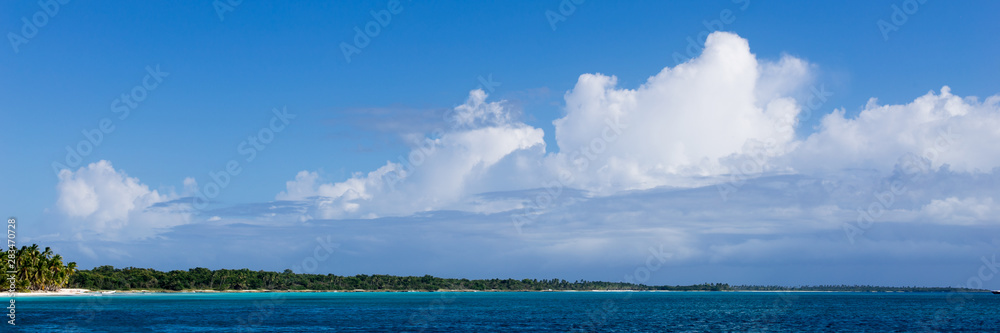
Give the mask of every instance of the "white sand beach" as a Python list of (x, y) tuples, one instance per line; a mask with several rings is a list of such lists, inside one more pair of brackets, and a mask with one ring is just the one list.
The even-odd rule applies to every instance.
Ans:
[(61, 289), (58, 291), (44, 291), (22, 292), (17, 292), (15, 297), (30, 296), (61, 296), (84, 295), (91, 290), (85, 289)]

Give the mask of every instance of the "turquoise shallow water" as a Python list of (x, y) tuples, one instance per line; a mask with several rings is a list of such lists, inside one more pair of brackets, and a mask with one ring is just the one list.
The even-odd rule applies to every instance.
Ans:
[(447, 332), (494, 331), (517, 332), (531, 331), (542, 332), (591, 331), (627, 332), (640, 331), (822, 331), (845, 332), (868, 331), (956, 331), (977, 332), (1000, 331), (1000, 296), (986, 293), (966, 294), (929, 293), (758, 293), (706, 292), (480, 292), (476, 293), (241, 293), (219, 294), (165, 294), (47, 297), (18, 297), (17, 302), (17, 331), (32, 332), (248, 332), (403, 331)]

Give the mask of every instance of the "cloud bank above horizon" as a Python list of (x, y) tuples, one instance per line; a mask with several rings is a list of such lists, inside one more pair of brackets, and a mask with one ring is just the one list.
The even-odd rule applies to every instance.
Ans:
[(662, 187), (690, 187), (708, 185), (736, 174), (742, 179), (768, 173), (811, 174), (848, 169), (873, 169), (887, 174), (897, 167), (925, 167), (930, 171), (948, 165), (953, 171), (988, 172), (1000, 165), (1000, 157), (989, 144), (999, 138), (998, 95), (981, 102), (954, 96), (946, 86), (937, 94), (931, 92), (906, 105), (879, 105), (873, 98), (855, 119), (847, 119), (843, 109), (824, 115), (820, 129), (803, 140), (796, 140), (795, 129), (804, 106), (795, 96), (822, 94), (809, 85), (813, 74), (809, 62), (786, 55), (776, 62), (759, 61), (751, 52), (747, 41), (734, 34), (718, 32), (708, 36), (702, 56), (672, 68), (667, 67), (636, 89), (617, 88), (617, 78), (600, 74), (582, 74), (574, 88), (565, 94), (565, 116), (554, 122), (558, 153), (547, 153), (542, 131), (515, 120), (502, 101), (488, 102), (483, 90), (472, 91), (468, 100), (450, 115), (456, 127), (417, 139), (405, 161), (389, 161), (376, 171), (355, 174), (347, 181), (323, 183), (316, 171), (303, 170), (274, 199), (279, 200), (312, 200), (315, 205), (312, 218), (371, 218), (445, 209), (493, 211), (470, 203), (466, 199), (481, 193), (551, 187), (552, 183), (601, 195)]
[[(564, 96), (564, 116), (554, 121), (556, 149), (546, 147), (544, 130), (523, 123), (507, 101), (490, 101), (484, 90), (472, 90), (467, 100), (447, 114), (443, 127), (430, 133), (398, 133), (408, 138), (412, 149), (406, 157), (343, 180), (322, 179), (317, 170), (303, 170), (291, 176), (273, 201), (198, 211), (186, 201), (198, 187), (191, 178), (184, 180), (182, 193), (155, 191), (105, 160), (60, 173), (54, 223), (68, 231), (52, 238), (62, 240), (100, 239), (107, 242), (172, 241), (198, 230), (263, 238), (269, 233), (246, 227), (310, 229), (304, 240), (327, 227), (351, 231), (340, 238), (349, 268), (378, 269), (367, 261), (390, 249), (423, 252), (462, 264), (472, 272), (491, 270), (475, 261), (484, 258), (556, 274), (578, 265), (598, 266), (644, 257), (651, 247), (670, 255), (664, 265), (761, 264), (774, 258), (780, 265), (819, 259), (843, 263), (858, 260), (900, 262), (915, 254), (945, 259), (983, 254), (998, 240), (981, 238), (968, 242), (961, 234), (1000, 227), (995, 198), (1000, 190), (1000, 95), (981, 99), (954, 95), (947, 86), (900, 105), (881, 105), (873, 97), (854, 118), (842, 108), (823, 113), (821, 103), (829, 93), (813, 83), (817, 66), (787, 54), (774, 61), (757, 59), (747, 40), (728, 32), (714, 32), (706, 39), (703, 54), (687, 62), (661, 70), (634, 89), (619, 87), (616, 76), (584, 73)], [(820, 126), (808, 135), (796, 132), (801, 118), (822, 114)], [(429, 261), (396, 264), (400, 273), (416, 272)], [(931, 239), (944, 225), (960, 228), (940, 239)], [(294, 257), (301, 246), (290, 244), (287, 256)], [(566, 261), (551, 268), (540, 268), (557, 259)], [(88, 246), (84, 253), (100, 252), (99, 246)], [(512, 241), (523, 248), (509, 250)], [(835, 250), (854, 244), (850, 251)]]

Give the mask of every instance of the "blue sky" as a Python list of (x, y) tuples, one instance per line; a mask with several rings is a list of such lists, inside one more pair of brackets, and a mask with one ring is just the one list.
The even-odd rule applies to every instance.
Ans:
[[(806, 284), (843, 283), (950, 285), (967, 282), (998, 250), (997, 226), (998, 108), (1000, 62), (994, 37), (1000, 25), (992, 16), (1000, 7), (993, 2), (879, 1), (808, 3), (785, 1), (644, 2), (556, 1), (467, 3), (311, 2), (293, 3), (162, 2), (116, 3), (5, 1), (0, 12), (8, 43), (0, 53), (0, 114), (3, 118), (0, 210), (19, 219), (21, 240), (50, 245), (85, 267), (104, 264), (176, 269), (196, 266), (280, 270), (309, 260), (317, 235), (340, 245), (334, 256), (305, 271), (353, 275), (379, 273), (451, 276), (622, 280), (644, 267), (654, 272), (644, 283), (669, 284), (705, 282)], [(342, 50), (367, 25), (379, 30), (348, 62)], [(880, 206), (887, 212), (861, 226), (858, 211)], [(203, 205), (194, 200), (215, 183), (220, 191)], [(239, 174), (219, 176), (234, 161)], [(129, 107), (122, 94), (142, 100)], [(81, 157), (67, 160), (67, 146)], [(646, 266), (651, 253), (659, 266)]]

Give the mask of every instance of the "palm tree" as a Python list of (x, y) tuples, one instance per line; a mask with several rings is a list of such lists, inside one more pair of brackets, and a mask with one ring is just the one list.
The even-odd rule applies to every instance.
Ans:
[(63, 264), (61, 255), (55, 254), (48, 246), (41, 252), (37, 244), (19, 248), (12, 248), (8, 251), (0, 251), (4, 255), (8, 256), (13, 252), (16, 269), (15, 276), (17, 280), (16, 289), (20, 291), (42, 290), (51, 291), (57, 290), (68, 283), (69, 279), (76, 270), (76, 263)]
[(63, 271), (64, 271), (63, 279), (60, 281), (60, 285), (64, 286), (68, 284), (70, 277), (75, 273), (76, 273), (77, 268), (77, 264), (75, 262), (71, 262), (69, 263), (68, 263)]
[[(64, 285), (63, 281), (66, 277), (66, 269), (62, 262), (62, 256), (57, 254), (48, 259), (45, 280), (43, 288), (46, 290), (54, 291), (59, 289)], [(47, 247), (45, 251), (51, 253), (50, 249)]]

